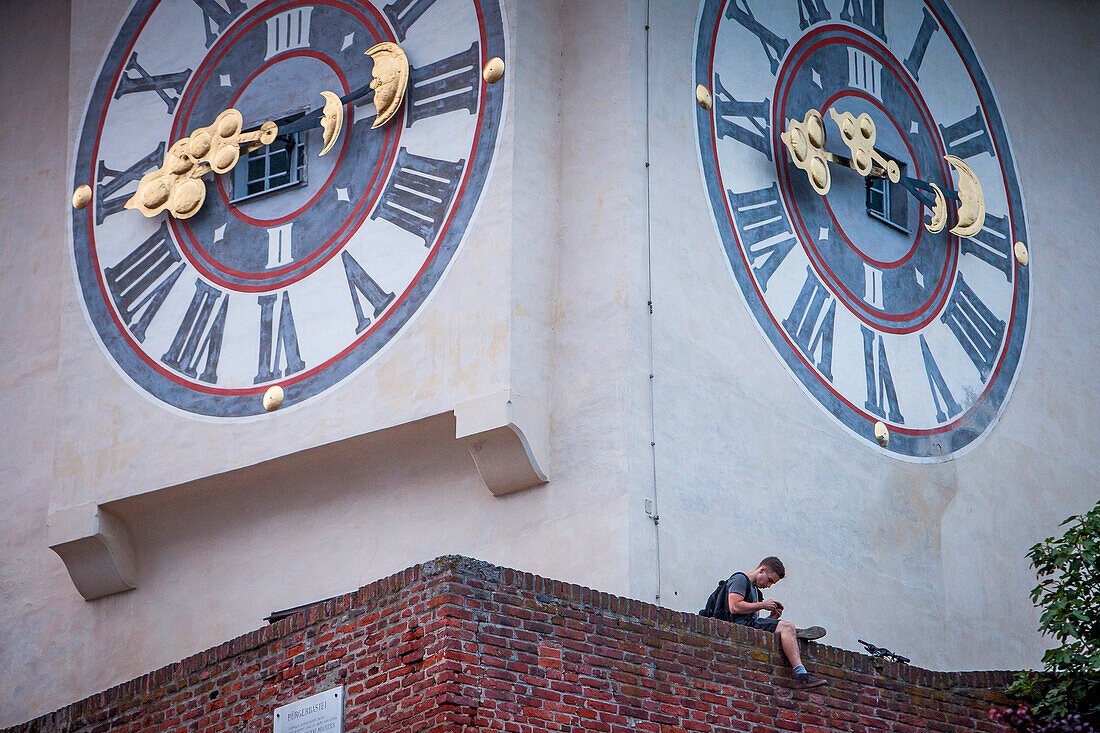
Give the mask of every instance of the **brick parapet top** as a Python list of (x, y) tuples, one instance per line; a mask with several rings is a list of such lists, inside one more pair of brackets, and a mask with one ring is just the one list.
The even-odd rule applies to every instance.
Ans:
[[(359, 608), (373, 606), (419, 583), (463, 586), (484, 591), (499, 591), (508, 588), (533, 594), (538, 602), (568, 604), (575, 608), (605, 613), (639, 625), (667, 632), (684, 632), (676, 641), (694, 645), (708, 638), (727, 639), (736, 644), (780, 649), (770, 634), (691, 613), (679, 611), (462, 556), (446, 555), (408, 568), (343, 595), (310, 604), (273, 623), (113, 687), (6, 731), (48, 729), (51, 722), (74, 719), (96, 710), (105, 710), (117, 702), (150, 695), (170, 682), (178, 682), (218, 664)], [(814, 661), (860, 673), (936, 689), (985, 689), (1008, 686), (1014, 677), (1014, 671), (984, 671), (942, 672), (889, 662), (881, 664), (865, 654), (817, 643), (811, 648)], [(442, 594), (453, 594), (454, 588), (439, 588)]]
[[(778, 648), (769, 635), (746, 627), (603, 592), (575, 584), (571, 584), (461, 556), (444, 556), (433, 562), (444, 566), (460, 580), (469, 578), (492, 579), (497, 585), (516, 588), (582, 607), (609, 613), (663, 629), (684, 631), (708, 637), (726, 638), (736, 643), (745, 643), (757, 646), (764, 644)], [(1009, 685), (1017, 672), (1009, 670), (941, 672), (893, 662), (882, 663), (868, 655), (819, 643), (812, 645), (813, 659), (830, 665), (936, 688), (986, 688)]]

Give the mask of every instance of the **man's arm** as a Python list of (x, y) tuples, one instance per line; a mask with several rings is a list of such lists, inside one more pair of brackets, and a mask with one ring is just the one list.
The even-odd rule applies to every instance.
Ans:
[(770, 599), (755, 603), (745, 601), (742, 594), (730, 592), (728, 596), (728, 601), (730, 612), (736, 615), (754, 613), (761, 610), (766, 610), (773, 613), (781, 610), (781, 606), (777, 601)]

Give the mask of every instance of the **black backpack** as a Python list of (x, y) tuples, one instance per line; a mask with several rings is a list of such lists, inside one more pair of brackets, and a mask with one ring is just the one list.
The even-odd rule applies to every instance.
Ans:
[(699, 613), (700, 616), (717, 618), (721, 620), (730, 621), (731, 617), (728, 605), (728, 594), (727, 587), (728, 579), (720, 580), (716, 588), (708, 598), (705, 606)]

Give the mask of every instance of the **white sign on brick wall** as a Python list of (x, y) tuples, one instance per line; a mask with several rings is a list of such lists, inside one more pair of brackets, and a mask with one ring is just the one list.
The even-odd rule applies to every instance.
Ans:
[(344, 686), (339, 686), (283, 706), (276, 708), (274, 712), (273, 727), (274, 733), (344, 733), (343, 714)]

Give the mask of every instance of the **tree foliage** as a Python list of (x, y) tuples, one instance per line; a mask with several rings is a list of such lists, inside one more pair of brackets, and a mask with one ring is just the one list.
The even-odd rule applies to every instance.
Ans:
[(1032, 703), (1035, 716), (1040, 720), (1053, 721), (1075, 714), (1095, 726), (1100, 726), (1100, 501), (1087, 513), (1069, 517), (1060, 526), (1067, 528), (1062, 536), (1048, 538), (1032, 547), (1028, 554), (1040, 582), (1031, 592), (1032, 601), (1042, 609), (1038, 630), (1059, 642), (1059, 646), (1050, 649), (1042, 656), (1046, 673), (1022, 672), (1007, 691)]
[(990, 720), (1006, 725), (1018, 733), (1095, 733), (1095, 729), (1078, 714), (1072, 714), (1056, 720), (1043, 722), (1036, 720), (1031, 710), (1022, 704), (1016, 708), (995, 708), (990, 711), (989, 716)]

